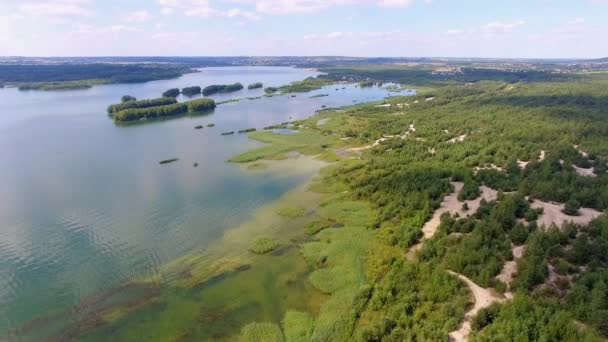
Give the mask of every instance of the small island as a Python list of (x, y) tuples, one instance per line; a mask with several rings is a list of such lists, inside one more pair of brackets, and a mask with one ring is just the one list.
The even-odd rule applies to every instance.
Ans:
[(108, 112), (113, 119), (118, 122), (125, 122), (173, 116), (187, 113), (188, 112), (200, 112), (214, 109), (216, 105), (214, 99), (198, 99), (186, 102), (178, 103), (175, 98), (169, 97), (162, 97), (164, 98), (134, 101), (128, 101), (108, 106)]
[(182, 89), (181, 93), (186, 96), (192, 96), (196, 95), (201, 94), (201, 90), (202, 91), (200, 86), (192, 86), (190, 87), (186, 87)]
[(231, 135), (235, 133), (234, 131), (227, 131), (229, 132), (224, 132), (220, 134), (222, 135)]
[(171, 97), (175, 98), (175, 97), (179, 96), (180, 92), (181, 91), (177, 88), (172, 88), (162, 93), (162, 96), (165, 97)]
[(210, 85), (206, 87), (202, 90), (203, 95), (208, 96), (217, 93), (222, 93), (233, 92), (241, 90), (244, 88), (242, 84), (237, 82), (237, 83), (232, 84), (228, 85)]
[(244, 133), (252, 132), (256, 131), (256, 128), (250, 128), (246, 129), (243, 129), (238, 131), (239, 134)]
[(263, 83), (259, 82), (257, 82), (255, 83), (249, 84), (247, 88), (251, 90), (252, 89), (264, 88), (263, 87)]

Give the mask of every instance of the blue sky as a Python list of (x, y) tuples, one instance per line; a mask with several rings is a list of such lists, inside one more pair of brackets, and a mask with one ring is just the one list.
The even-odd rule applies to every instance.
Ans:
[(608, 56), (608, 0), (302, 0), (19, 0), (0, 0), (0, 55), (45, 56), (84, 56), (153, 55), (157, 56), (264, 55), (426, 56), (445, 57), (518, 57), (591, 58)]

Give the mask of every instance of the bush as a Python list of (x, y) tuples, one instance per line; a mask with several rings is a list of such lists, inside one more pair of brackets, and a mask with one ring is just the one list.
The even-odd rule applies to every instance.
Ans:
[(569, 199), (565, 204), (563, 211), (564, 214), (571, 216), (576, 216), (580, 215), (579, 209), (581, 208), (580, 204), (577, 200), (573, 199)]
[(122, 95), (121, 102), (125, 103), (124, 102), (132, 101), (136, 101), (136, 98), (132, 96), (128, 95), (124, 95), (123, 97)]
[(257, 237), (250, 243), (249, 250), (254, 253), (259, 254), (264, 254), (270, 252), (276, 248), (280, 245), (274, 239), (267, 237)]
[(172, 88), (162, 93), (162, 96), (165, 97), (171, 97), (175, 98), (176, 97), (180, 94), (180, 90), (177, 88)]

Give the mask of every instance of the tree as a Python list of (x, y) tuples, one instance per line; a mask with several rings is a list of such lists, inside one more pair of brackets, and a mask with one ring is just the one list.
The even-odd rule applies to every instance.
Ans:
[(572, 216), (576, 216), (580, 215), (580, 210), (579, 212), (580, 206), (581, 208), (580, 203), (576, 200), (571, 198), (566, 202), (563, 210), (561, 211), (567, 215)]

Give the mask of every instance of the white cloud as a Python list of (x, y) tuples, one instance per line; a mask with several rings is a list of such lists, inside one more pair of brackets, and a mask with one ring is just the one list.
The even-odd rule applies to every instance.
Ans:
[(48, 0), (46, 1), (29, 1), (24, 3), (19, 6), (19, 10), (25, 15), (39, 17), (66, 17), (89, 16), (93, 15), (93, 11), (86, 6), (91, 3), (91, 0)]
[(128, 13), (122, 16), (123, 21), (130, 23), (138, 23), (145, 22), (151, 19), (152, 17), (148, 11), (146, 10), (139, 10), (141, 11), (136, 11)]
[(212, 9), (212, 8), (208, 0), (158, 0), (158, 2), (162, 8), (161, 10), (163, 14), (172, 14), (176, 10), (181, 10), (185, 16), (192, 16), (207, 17), (213, 15), (216, 11)]
[(382, 0), (377, 4), (383, 7), (405, 7), (409, 6), (413, 4), (414, 0)]
[[(413, 4), (416, 0), (233, 0), (233, 2), (249, 4), (254, 5), (257, 12), (265, 14), (279, 15), (283, 14), (306, 13), (326, 10), (332, 7), (344, 5), (375, 5), (383, 7), (406, 7)], [(430, 0), (425, 0), (424, 3), (430, 3)]]
[(493, 34), (508, 33), (512, 32), (516, 29), (524, 25), (526, 21), (520, 20), (508, 23), (498, 22), (494, 22), (486, 24), (482, 29), (485, 33), (489, 34)]
[(573, 25), (575, 25), (585, 23), (585, 18), (579, 17), (575, 18), (574, 18), (568, 21), (568, 24)]
[(237, 17), (242, 17), (248, 19), (254, 20), (258, 20), (260, 19), (259, 15), (254, 12), (246, 11), (242, 10), (238, 8), (233, 8), (228, 10), (223, 14), (223, 15), (230, 18)]

